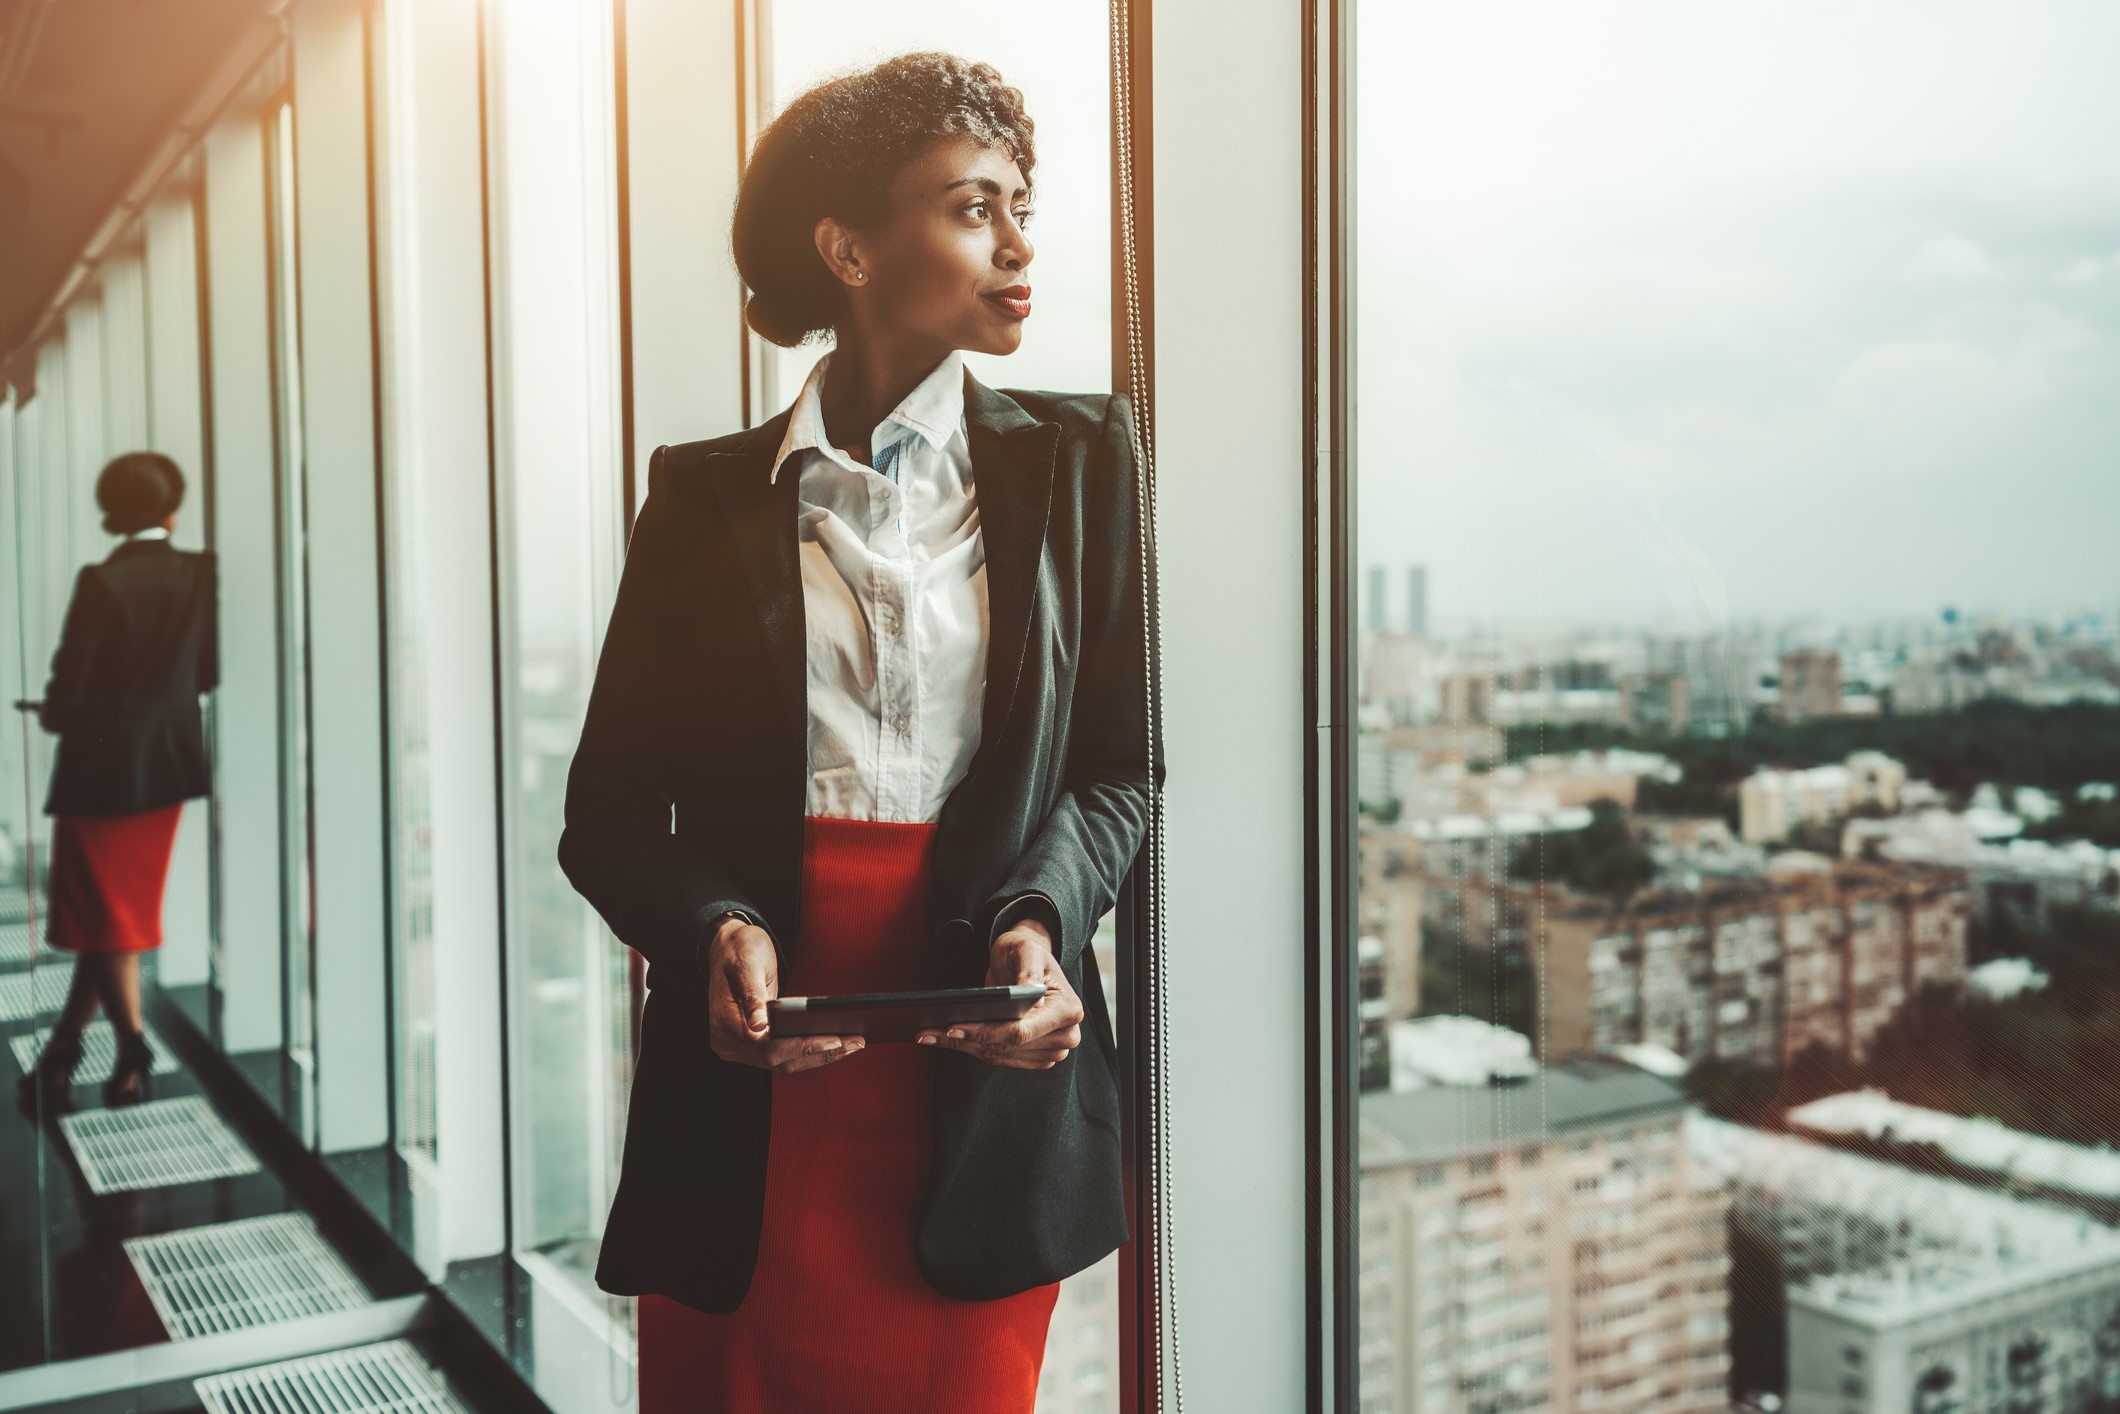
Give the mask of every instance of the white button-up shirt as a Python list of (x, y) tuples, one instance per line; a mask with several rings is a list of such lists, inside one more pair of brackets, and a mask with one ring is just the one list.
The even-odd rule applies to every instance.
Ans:
[(892, 475), (859, 464), (828, 440), (819, 399), (831, 355), (818, 359), (798, 396), (771, 474), (776, 482), (792, 458), (798, 478), (798, 538), (807, 632), (809, 784), (805, 809), (811, 816), (895, 822), (931, 822), (966, 771), (980, 738), (989, 634), (985, 557), (964, 420), (962, 353), (953, 350), (889, 413), (872, 434), (872, 460)]

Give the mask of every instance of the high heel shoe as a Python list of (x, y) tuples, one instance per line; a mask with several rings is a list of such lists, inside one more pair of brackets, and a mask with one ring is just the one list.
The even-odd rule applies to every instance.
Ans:
[(118, 1106), (136, 1103), (146, 1098), (150, 1076), (156, 1057), (141, 1031), (121, 1032), (117, 1033), (115, 1061), (110, 1076), (103, 1082), (102, 1093), (106, 1106)]
[(46, 1099), (64, 1098), (71, 1087), (73, 1073), (83, 1057), (82, 1036), (54, 1031), (48, 1037), (31, 1070), (17, 1082), (18, 1097), (25, 1102), (34, 1102), (41, 1092)]

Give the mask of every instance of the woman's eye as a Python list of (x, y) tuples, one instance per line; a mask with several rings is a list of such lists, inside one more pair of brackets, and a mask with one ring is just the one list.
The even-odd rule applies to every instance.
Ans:
[[(980, 219), (985, 219), (991, 210), (991, 203), (983, 200), (971, 203), (965, 209), (966, 213), (975, 215)], [(1035, 213), (1033, 209), (1026, 208), (1016, 213), (1015, 220), (1019, 227), (1026, 225)]]

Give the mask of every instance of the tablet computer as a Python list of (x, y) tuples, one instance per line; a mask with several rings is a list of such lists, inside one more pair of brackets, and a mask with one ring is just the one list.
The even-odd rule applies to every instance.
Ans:
[(910, 1041), (921, 1030), (971, 1023), (1015, 1020), (1027, 1014), (1048, 992), (1041, 984), (882, 993), (827, 995), (774, 998), (767, 1000), (769, 1035), (776, 1037), (812, 1035), (860, 1035), (871, 1041)]

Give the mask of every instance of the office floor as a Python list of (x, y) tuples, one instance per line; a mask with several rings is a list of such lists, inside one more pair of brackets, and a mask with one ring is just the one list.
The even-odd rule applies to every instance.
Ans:
[[(49, 1023), (72, 960), (49, 951), (0, 959), (0, 1054), (6, 1057), (7, 1100), (0, 1107), (0, 1393), (0, 1405), (74, 1414), (149, 1414), (209, 1408), (212, 1369), (185, 1368), (180, 1378), (152, 1377), (174, 1367), (172, 1340), (220, 1340), (197, 1351), (230, 1350), (232, 1333), (257, 1334), (256, 1349), (282, 1346), (272, 1364), (289, 1357), (285, 1337), (300, 1320), (310, 1345), (293, 1349), (292, 1357), (317, 1363), (352, 1357), (382, 1359), (417, 1387), (418, 1398), (380, 1398), (377, 1407), (490, 1412), (527, 1407), (525, 1397), (468, 1334), (424, 1324), (374, 1340), (393, 1312), (419, 1310), (425, 1283), (389, 1245), (366, 1241), (341, 1218), (303, 1201), (317, 1181), (298, 1161), (289, 1168), (289, 1136), (224, 1080), (218, 1095), (183, 1054), (197, 1038), (161, 1039), (173, 1066), (152, 1078), (147, 1104), (106, 1111), (89, 1062), (64, 1104), (48, 1108), (17, 1103), (13, 1083)], [(148, 1013), (151, 1032), (179, 1030), (176, 1014), (159, 997)], [(343, 1329), (350, 1351), (333, 1350), (333, 1329)], [(250, 1170), (209, 1176), (214, 1166)]]

